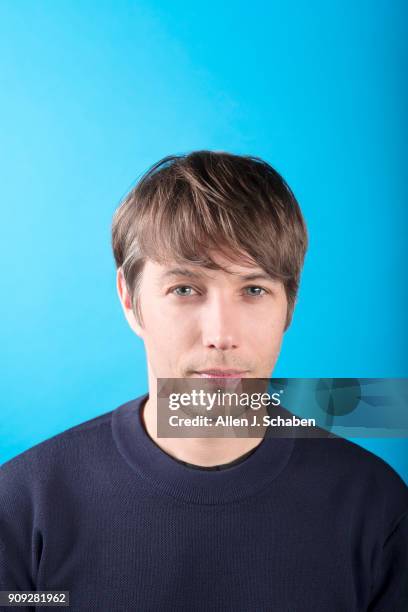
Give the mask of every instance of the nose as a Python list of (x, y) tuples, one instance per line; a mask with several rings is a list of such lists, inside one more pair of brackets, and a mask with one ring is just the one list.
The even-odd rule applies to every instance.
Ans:
[(239, 316), (229, 301), (221, 296), (216, 296), (208, 300), (202, 312), (202, 337), (203, 345), (207, 348), (213, 348), (221, 350), (228, 350), (238, 348), (239, 344), (238, 334), (240, 333)]

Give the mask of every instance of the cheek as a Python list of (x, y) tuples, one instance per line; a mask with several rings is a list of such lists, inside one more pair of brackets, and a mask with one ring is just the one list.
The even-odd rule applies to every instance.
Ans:
[(146, 344), (150, 343), (150, 345), (163, 352), (170, 348), (172, 353), (176, 353), (192, 344), (195, 340), (198, 328), (195, 319), (191, 316), (182, 316), (167, 312), (166, 309), (154, 306), (144, 317), (144, 337)]
[(250, 316), (246, 318), (247, 329), (251, 329), (251, 332), (258, 337), (268, 338), (269, 341), (274, 338), (278, 337), (282, 334), (286, 320), (286, 308), (285, 304), (269, 304), (271, 303), (263, 305), (253, 313), (250, 313)]
[(276, 353), (279, 349), (281, 344), (282, 338), (282, 333), (280, 327), (273, 327), (267, 328), (265, 327), (258, 331), (256, 341), (256, 345), (260, 354), (267, 355), (272, 355)]
[(247, 332), (245, 335), (245, 343), (249, 345), (254, 353), (258, 355), (260, 359), (267, 358), (272, 358), (279, 352), (283, 336), (284, 328), (286, 320), (286, 313), (277, 312), (272, 318), (269, 310), (266, 316), (258, 316), (251, 319), (248, 323)]

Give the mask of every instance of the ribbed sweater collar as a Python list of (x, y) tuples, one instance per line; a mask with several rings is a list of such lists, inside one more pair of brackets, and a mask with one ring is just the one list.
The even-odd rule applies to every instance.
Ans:
[(291, 456), (294, 444), (294, 437), (279, 438), (266, 436), (256, 450), (243, 461), (224, 470), (217, 471), (197, 470), (186, 467), (161, 449), (149, 436), (142, 423), (141, 408), (148, 397), (148, 393), (118, 407), (112, 414), (112, 434), (120, 454), (134, 471), (158, 490), (176, 499), (195, 504), (223, 504), (240, 500), (255, 494), (265, 487), (283, 471)]

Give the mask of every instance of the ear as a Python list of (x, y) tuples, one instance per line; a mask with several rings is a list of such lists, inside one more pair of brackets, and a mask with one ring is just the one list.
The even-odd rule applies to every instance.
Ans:
[(136, 335), (142, 338), (142, 329), (136, 318), (132, 308), (132, 304), (131, 297), (128, 291), (127, 285), (124, 276), (123, 271), (120, 266), (117, 271), (116, 280), (116, 285), (118, 294), (121, 304), (124, 313), (129, 325)]

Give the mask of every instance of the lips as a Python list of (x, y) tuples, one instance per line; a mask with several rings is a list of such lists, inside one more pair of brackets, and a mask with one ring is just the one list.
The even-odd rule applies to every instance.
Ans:
[(199, 377), (206, 378), (239, 378), (245, 375), (248, 371), (241, 371), (229, 369), (211, 369), (195, 372), (193, 373)]

